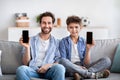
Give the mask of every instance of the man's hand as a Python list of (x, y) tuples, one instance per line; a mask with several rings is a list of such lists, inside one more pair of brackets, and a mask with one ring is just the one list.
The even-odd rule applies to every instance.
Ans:
[(38, 73), (44, 73), (51, 67), (52, 67), (53, 64), (48, 64), (44, 65), (37, 70)]
[(23, 43), (23, 39), (22, 36), (19, 40), (19, 43), (23, 46), (27, 48), (29, 48), (29, 43)]

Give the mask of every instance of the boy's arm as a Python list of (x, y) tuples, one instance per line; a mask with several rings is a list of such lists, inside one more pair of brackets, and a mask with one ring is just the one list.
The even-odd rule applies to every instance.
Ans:
[(84, 63), (85, 65), (89, 65), (90, 63), (90, 57), (91, 59), (90, 54), (90, 50), (95, 44), (94, 40), (93, 39), (92, 44), (86, 44), (86, 55), (85, 53)]

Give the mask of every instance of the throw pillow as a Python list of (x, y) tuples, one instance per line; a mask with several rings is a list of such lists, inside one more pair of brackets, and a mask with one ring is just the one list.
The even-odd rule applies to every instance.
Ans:
[(119, 73), (120, 71), (120, 43), (119, 43), (116, 50), (114, 57), (113, 62), (111, 69), (111, 72)]
[(0, 76), (2, 76), (1, 64), (1, 57), (2, 51), (0, 49)]

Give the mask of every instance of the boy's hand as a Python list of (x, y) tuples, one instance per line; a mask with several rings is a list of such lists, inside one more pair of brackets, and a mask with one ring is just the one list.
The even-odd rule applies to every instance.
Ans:
[(92, 44), (86, 44), (86, 48), (89, 49), (95, 45), (95, 41), (93, 39)]

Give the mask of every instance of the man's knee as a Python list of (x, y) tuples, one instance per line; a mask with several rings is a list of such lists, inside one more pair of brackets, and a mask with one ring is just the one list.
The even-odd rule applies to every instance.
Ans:
[(16, 73), (18, 73), (26, 71), (26, 68), (27, 70), (28, 66), (23, 65), (19, 67), (18, 67), (16, 71)]
[(65, 73), (65, 67), (63, 65), (59, 64), (56, 64), (52, 67), (59, 72)]

